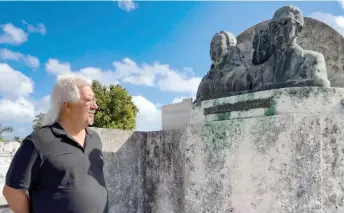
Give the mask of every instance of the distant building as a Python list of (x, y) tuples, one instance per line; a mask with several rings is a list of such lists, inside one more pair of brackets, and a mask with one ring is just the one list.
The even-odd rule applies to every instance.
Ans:
[(192, 102), (192, 98), (186, 98), (181, 102), (162, 106), (162, 111), (161, 109), (162, 115), (162, 130), (178, 129), (183, 128), (188, 124), (190, 123), (191, 112)]

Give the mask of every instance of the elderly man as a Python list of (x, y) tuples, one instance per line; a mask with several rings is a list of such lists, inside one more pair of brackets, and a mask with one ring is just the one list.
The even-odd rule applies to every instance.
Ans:
[(51, 109), (48, 113), (45, 126), (26, 137), (14, 157), (6, 177), (6, 184), (3, 190), (3, 194), (7, 201), (10, 208), (16, 213), (108, 213), (108, 196), (103, 173), (102, 146), (100, 138), (95, 132), (87, 127), (93, 124), (95, 111), (97, 107), (90, 81), (82, 76), (72, 75), (65, 75), (58, 78), (51, 95)]
[(303, 16), (300, 10), (293, 6), (284, 6), (276, 11), (269, 25), (271, 36), (271, 41), (275, 48), (275, 52), (257, 73), (257, 77), (255, 83), (255, 87), (265, 86), (271, 84), (289, 84), (293, 86), (322, 86), (329, 87), (330, 83), (327, 78), (327, 72), (325, 60), (323, 54), (301, 48), (296, 42), (297, 37), (299, 36), (303, 28), (304, 22)]

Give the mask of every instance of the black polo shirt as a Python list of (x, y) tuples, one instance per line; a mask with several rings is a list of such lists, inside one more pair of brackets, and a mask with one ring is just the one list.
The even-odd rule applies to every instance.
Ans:
[(99, 135), (90, 129), (87, 129), (87, 134), (85, 144), (85, 149), (80, 145), (57, 123), (50, 126), (46, 126), (34, 132), (25, 139), (16, 153), (12, 161), (6, 177), (6, 185), (13, 188), (29, 192), (31, 207), (31, 213), (108, 213), (108, 198), (103, 171), (102, 146)]

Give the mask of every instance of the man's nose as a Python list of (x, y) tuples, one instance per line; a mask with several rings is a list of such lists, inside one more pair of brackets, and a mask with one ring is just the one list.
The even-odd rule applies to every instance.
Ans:
[(91, 108), (97, 110), (99, 108), (97, 104), (95, 103), (97, 102), (93, 102), (93, 105), (92, 103)]

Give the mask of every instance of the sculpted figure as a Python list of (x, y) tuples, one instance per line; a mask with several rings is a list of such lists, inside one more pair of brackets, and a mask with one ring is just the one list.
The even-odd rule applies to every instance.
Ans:
[(202, 79), (197, 91), (196, 97), (196, 101), (201, 101), (211, 99), (215, 89), (215, 82), (216, 78), (219, 73), (219, 71), (225, 67), (228, 57), (228, 52), (229, 46), (235, 46), (237, 41), (233, 35), (229, 33), (224, 31), (220, 31), (214, 35), (211, 41), (210, 46), (210, 57), (213, 62), (210, 69), (206, 75)]
[(248, 71), (242, 54), (237, 46), (230, 46), (228, 49), (227, 62), (224, 68), (219, 71), (217, 77), (215, 81), (215, 90), (214, 92), (216, 97), (224, 97), (232, 95), (237, 92), (251, 90), (251, 76)]
[(248, 76), (246, 67), (244, 63), (243, 57), (236, 45), (237, 45), (237, 41), (233, 34), (223, 31), (219, 31), (221, 32), (216, 33), (212, 39), (210, 46), (210, 55), (212, 62), (211, 68), (208, 72), (203, 78), (199, 86), (196, 97), (196, 101), (200, 101), (212, 99), (222, 97), (229, 96), (231, 92), (235, 92), (245, 90), (250, 87), (250, 79)]
[(276, 11), (269, 25), (269, 29), (271, 34), (271, 42), (275, 47), (275, 51), (268, 61), (262, 66), (262, 69), (257, 72), (257, 74), (254, 85), (255, 88), (272, 84), (281, 84), (279, 83), (289, 84), (293, 86), (324, 86), (329, 87), (330, 83), (327, 77), (327, 71), (324, 56), (319, 53), (301, 48), (296, 42), (297, 37), (299, 36), (303, 28), (304, 22), (304, 18), (300, 10), (293, 6), (284, 6)]

